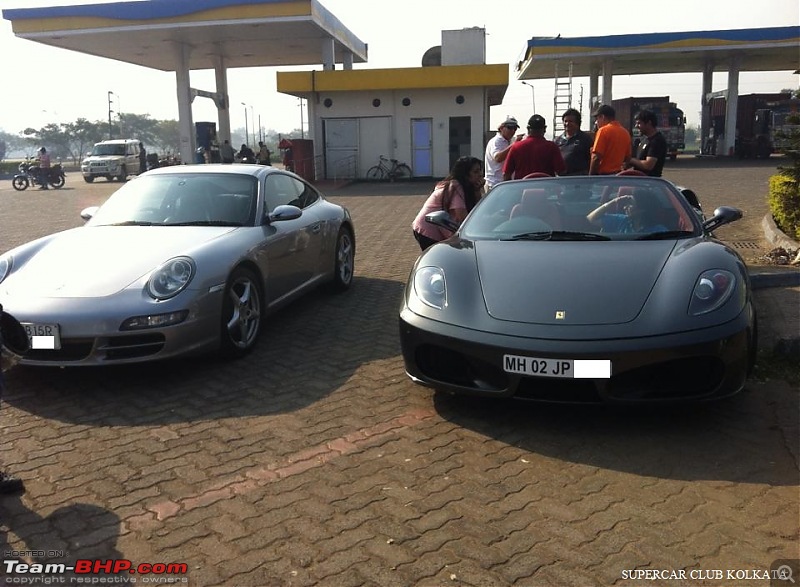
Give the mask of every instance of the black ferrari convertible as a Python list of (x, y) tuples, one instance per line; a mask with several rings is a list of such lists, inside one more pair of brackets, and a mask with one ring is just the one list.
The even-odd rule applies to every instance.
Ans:
[(406, 371), (415, 382), (446, 392), (490, 396), (509, 396), (559, 402), (647, 402), (714, 399), (742, 390), (756, 355), (757, 323), (746, 265), (736, 252), (713, 236), (714, 229), (741, 218), (740, 210), (721, 206), (706, 220), (693, 194), (657, 177), (587, 176), (509, 181), (495, 186), (458, 228), (443, 211), (430, 214), (426, 220), (455, 232), (452, 237), (427, 249), (416, 262), (408, 280), (400, 314), (400, 336)]

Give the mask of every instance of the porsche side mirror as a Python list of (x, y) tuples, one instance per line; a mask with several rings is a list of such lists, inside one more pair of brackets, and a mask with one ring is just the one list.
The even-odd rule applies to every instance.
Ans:
[(731, 223), (740, 219), (744, 216), (740, 209), (726, 206), (722, 206), (714, 210), (714, 216), (703, 223), (703, 228), (705, 232), (711, 232), (724, 225)]
[(302, 214), (302, 210), (296, 206), (290, 205), (279, 205), (267, 216), (268, 222), (274, 222), (292, 220), (299, 218)]
[(446, 211), (441, 210), (433, 212), (425, 216), (425, 221), (454, 232), (458, 230), (459, 226), (457, 222), (453, 221), (449, 214)]
[(99, 208), (98, 206), (94, 206), (83, 209), (80, 213), (80, 217), (85, 221), (90, 220), (96, 213)]

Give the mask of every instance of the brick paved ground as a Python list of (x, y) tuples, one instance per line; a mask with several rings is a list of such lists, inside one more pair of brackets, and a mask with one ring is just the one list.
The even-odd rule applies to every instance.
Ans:
[[(0, 498), (0, 548), (65, 551), (70, 554), (38, 557), (51, 562), (70, 562), (77, 558), (128, 558), (135, 563), (184, 562), (191, 585), (293, 586), (576, 585), (643, 584), (621, 579), (624, 569), (765, 570), (778, 558), (800, 559), (798, 535), (798, 392), (782, 381), (752, 383), (735, 399), (705, 406), (652, 410), (559, 407), (470, 400), (436, 395), (407, 381), (399, 354), (396, 319), (403, 283), (418, 251), (408, 229), (429, 185), (388, 186), (381, 197), (367, 195), (375, 188), (360, 186), (334, 191), (333, 199), (350, 207), (356, 222), (358, 243), (356, 284), (342, 296), (314, 293), (268, 322), (257, 350), (243, 360), (227, 363), (205, 359), (134, 367), (73, 370), (12, 368), (6, 375), (10, 390), (0, 414), (0, 462), (25, 479), (29, 491), (21, 498)], [(105, 199), (111, 187), (101, 182), (88, 186), (71, 174), (65, 191), (17, 193), (0, 186), (0, 251), (54, 229), (77, 225), (79, 209)], [(687, 167), (684, 173), (716, 190), (742, 192), (746, 180), (761, 186), (770, 170), (759, 166), (736, 175)], [(769, 585), (765, 580), (645, 581), (655, 585)]]

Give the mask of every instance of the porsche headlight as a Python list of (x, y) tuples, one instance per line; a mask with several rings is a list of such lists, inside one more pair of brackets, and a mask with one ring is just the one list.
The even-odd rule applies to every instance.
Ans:
[(731, 272), (724, 270), (710, 270), (702, 273), (699, 277), (695, 285), (689, 307), (689, 314), (696, 316), (711, 312), (722, 306), (730, 297), (736, 286), (736, 278)]
[(446, 285), (444, 273), (439, 267), (420, 267), (416, 272), (414, 278), (414, 291), (416, 295), (423, 303), (434, 308), (443, 309), (447, 304), (447, 298)]
[(147, 283), (146, 287), (148, 294), (157, 300), (164, 300), (173, 297), (182, 291), (190, 282), (195, 272), (195, 266), (193, 260), (187, 257), (177, 257), (168, 261), (157, 268), (151, 275)]
[(13, 261), (11, 257), (7, 255), (0, 257), (0, 283), (4, 280), (10, 271), (12, 266)]

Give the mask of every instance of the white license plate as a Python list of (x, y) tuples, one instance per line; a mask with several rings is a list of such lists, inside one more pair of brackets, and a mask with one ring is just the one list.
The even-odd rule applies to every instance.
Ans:
[(22, 323), (28, 337), (29, 345), (32, 350), (56, 350), (61, 348), (59, 327), (58, 324)]
[(514, 355), (503, 355), (503, 368), (506, 372), (530, 376), (556, 378), (601, 379), (607, 379), (611, 377), (611, 360), (583, 360), (544, 358), (531, 357)]

